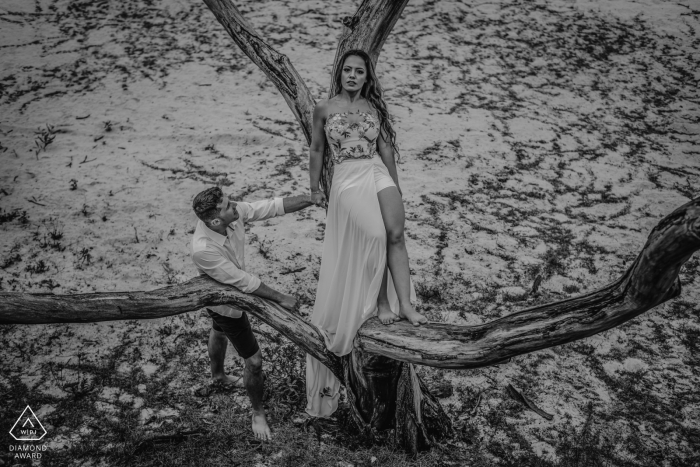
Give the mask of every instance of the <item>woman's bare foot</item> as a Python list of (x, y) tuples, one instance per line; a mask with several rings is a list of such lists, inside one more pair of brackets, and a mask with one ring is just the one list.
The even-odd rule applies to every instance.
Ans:
[(406, 319), (410, 322), (415, 326), (419, 326), (422, 324), (427, 324), (428, 322), (427, 318), (414, 310), (412, 305), (406, 305), (408, 306), (401, 305), (399, 315), (401, 319)]
[(252, 429), (256, 438), (263, 441), (268, 441), (272, 439), (271, 431), (267, 423), (266, 417), (264, 412), (258, 412), (254, 411), (252, 418)]
[(212, 382), (218, 384), (228, 387), (241, 388), (245, 388), (243, 380), (243, 377), (239, 376), (231, 376), (224, 374), (220, 374), (222, 375), (217, 375), (212, 377)]
[(388, 302), (377, 302), (378, 312), (377, 317), (383, 324), (388, 325), (393, 323), (399, 320), (399, 317), (392, 312), (390, 306)]

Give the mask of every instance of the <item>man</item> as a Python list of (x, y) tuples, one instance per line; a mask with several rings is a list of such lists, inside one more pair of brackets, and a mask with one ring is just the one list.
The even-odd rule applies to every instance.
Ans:
[[(296, 309), (297, 301), (294, 297), (277, 291), (262, 283), (260, 279), (246, 271), (244, 258), (245, 222), (261, 220), (306, 208), (312, 204), (309, 195), (273, 199), (250, 203), (233, 201), (218, 187), (212, 187), (196, 195), (193, 201), (193, 208), (199, 220), (192, 239), (192, 259), (201, 274), (206, 274), (219, 282), (233, 286), (240, 290), (275, 302), (288, 309)], [(224, 371), (224, 361), (228, 338), (245, 361), (243, 384), (248, 393), (253, 410), (252, 428), (256, 438), (264, 440), (272, 439), (262, 402), (263, 388), (262, 355), (246, 314), (227, 306), (214, 306), (206, 309), (213, 321), (208, 344), (213, 379), (228, 384), (234, 384), (237, 380), (226, 375)]]

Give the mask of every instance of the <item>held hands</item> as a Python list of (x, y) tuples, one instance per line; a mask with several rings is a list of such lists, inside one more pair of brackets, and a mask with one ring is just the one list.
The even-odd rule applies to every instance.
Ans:
[(320, 207), (326, 208), (327, 206), (327, 200), (325, 194), (321, 191), (312, 191), (311, 194), (311, 202), (316, 205)]

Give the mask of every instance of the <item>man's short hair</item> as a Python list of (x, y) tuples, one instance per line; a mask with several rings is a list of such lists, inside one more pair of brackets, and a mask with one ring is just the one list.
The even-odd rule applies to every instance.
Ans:
[(216, 207), (223, 201), (223, 191), (218, 187), (211, 187), (199, 193), (194, 197), (192, 205), (195, 213), (199, 219), (207, 223), (219, 217), (220, 209)]

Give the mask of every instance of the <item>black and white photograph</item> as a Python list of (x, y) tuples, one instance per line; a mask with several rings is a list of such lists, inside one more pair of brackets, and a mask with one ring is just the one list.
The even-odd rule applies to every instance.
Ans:
[(468, 467), (700, 467), (700, 0), (0, 0), (0, 466)]

